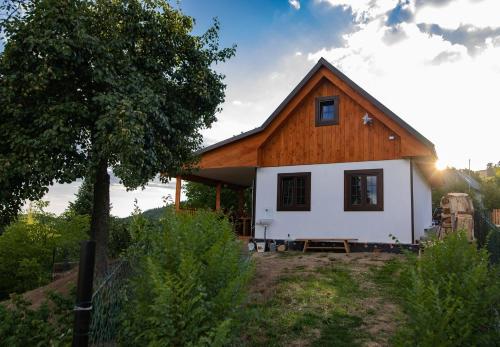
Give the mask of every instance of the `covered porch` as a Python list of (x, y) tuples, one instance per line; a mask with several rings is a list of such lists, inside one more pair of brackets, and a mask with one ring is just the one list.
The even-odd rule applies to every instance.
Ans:
[[(196, 209), (184, 206), (181, 200), (182, 183), (184, 181), (200, 183), (215, 189), (215, 200), (214, 205), (209, 207), (216, 211), (223, 213), (228, 217), (233, 226), (233, 230), (240, 239), (248, 240), (254, 236), (255, 187), (256, 167), (229, 167), (227, 168), (209, 168), (197, 169), (188, 173), (181, 174), (176, 177), (175, 210), (179, 213), (193, 213)], [(223, 201), (223, 189), (229, 189), (237, 196), (236, 201), (232, 205), (228, 205), (228, 202)]]

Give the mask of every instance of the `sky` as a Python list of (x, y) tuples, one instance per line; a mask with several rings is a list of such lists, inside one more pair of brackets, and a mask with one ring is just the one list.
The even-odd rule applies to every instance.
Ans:
[[(500, 0), (314, 0), (246, 1), (224, 0), (180, 0), (175, 6), (196, 19), (195, 34), (203, 33), (217, 16), (221, 25), (220, 38), (222, 46), (237, 45), (236, 56), (215, 68), (226, 76), (226, 100), (217, 122), (209, 129), (202, 130), (206, 145), (211, 144), (261, 125), (271, 113), (321, 57), (325, 58), (435, 144), (440, 166), (466, 167), (470, 158), (472, 169), (484, 169), (487, 162), (498, 162), (500, 158), (499, 147), (495, 146), (500, 128), (500, 112), (497, 104), (500, 76)], [(127, 193), (116, 179), (111, 189), (112, 213), (121, 216), (128, 215), (133, 208), (135, 198), (142, 209), (162, 206), (162, 197), (174, 194), (172, 183), (165, 186), (156, 182), (144, 190)], [(61, 213), (79, 186), (79, 182), (70, 185), (54, 186), (46, 197), (53, 212)]]

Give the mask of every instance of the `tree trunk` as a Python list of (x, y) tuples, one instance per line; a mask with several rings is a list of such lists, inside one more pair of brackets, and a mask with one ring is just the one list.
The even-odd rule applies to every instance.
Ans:
[(98, 276), (106, 273), (108, 264), (107, 250), (110, 210), (110, 203), (109, 190), (110, 178), (107, 169), (107, 161), (103, 160), (98, 165), (95, 174), (93, 198), (93, 209), (91, 221), (91, 238), (96, 241), (96, 259), (95, 263), (96, 267), (96, 273)]

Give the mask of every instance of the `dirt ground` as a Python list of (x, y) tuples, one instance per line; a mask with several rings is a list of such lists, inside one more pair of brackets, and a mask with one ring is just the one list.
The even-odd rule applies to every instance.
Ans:
[[(250, 292), (253, 300), (263, 302), (270, 299), (275, 292), (280, 278), (298, 271), (305, 275), (313, 274), (318, 269), (334, 264), (338, 264), (348, 269), (361, 288), (370, 294), (357, 300), (361, 300), (352, 305), (353, 312), (363, 318), (364, 328), (371, 337), (362, 345), (371, 347), (382, 346), (387, 346), (389, 337), (394, 333), (397, 328), (398, 317), (400, 313), (400, 308), (386, 297), (383, 290), (370, 280), (370, 271), (375, 267), (383, 266), (388, 260), (401, 256), (396, 254), (384, 253), (352, 253), (348, 255), (341, 253), (327, 253), (313, 252), (309, 253), (292, 252), (288, 253), (257, 253), (253, 255), (256, 265), (255, 279), (252, 284)], [(296, 346), (309, 346), (308, 341)]]
[[(78, 270), (78, 268), (74, 268), (73, 270), (67, 272), (60, 275), (60, 278), (44, 286), (25, 292), (23, 295), (24, 298), (32, 303), (31, 308), (34, 309), (38, 308), (47, 298), (47, 292), (55, 292), (64, 295), (68, 295), (71, 291), (76, 285)], [(7, 300), (7, 305), (10, 305)]]

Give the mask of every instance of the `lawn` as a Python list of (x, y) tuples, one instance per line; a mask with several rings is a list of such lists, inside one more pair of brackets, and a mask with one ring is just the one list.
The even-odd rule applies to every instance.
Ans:
[(353, 253), (348, 256), (337, 253), (292, 253), (277, 253), (255, 254), (256, 274), (251, 289), (250, 301), (240, 322), (238, 346), (386, 346), (403, 318), (400, 307), (388, 288), (384, 283), (385, 277), (384, 271), (399, 256), (380, 253)]

